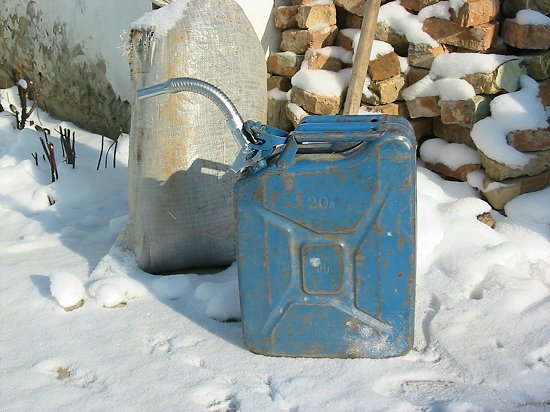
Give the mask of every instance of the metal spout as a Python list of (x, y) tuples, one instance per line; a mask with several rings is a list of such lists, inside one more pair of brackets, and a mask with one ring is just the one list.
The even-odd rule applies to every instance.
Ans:
[(207, 82), (189, 77), (180, 77), (171, 79), (159, 84), (136, 90), (138, 99), (144, 99), (168, 93), (175, 93), (183, 91), (187, 91), (201, 94), (209, 99), (221, 110), (225, 117), (228, 126), (242, 151), (247, 151), (249, 146), (243, 130), (244, 121), (234, 105), (224, 92)]

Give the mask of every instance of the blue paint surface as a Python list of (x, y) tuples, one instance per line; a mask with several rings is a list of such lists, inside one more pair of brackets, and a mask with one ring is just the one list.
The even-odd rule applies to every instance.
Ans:
[(249, 350), (265, 355), (303, 357), (357, 357), (378, 358), (404, 355), (411, 349), (413, 340), (415, 272), (416, 144), (413, 131), (407, 121), (396, 116), (373, 115), (369, 116), (312, 116), (305, 119), (291, 134), (283, 151), (269, 160), (267, 167), (241, 178), (236, 185), (239, 282), (244, 338)]

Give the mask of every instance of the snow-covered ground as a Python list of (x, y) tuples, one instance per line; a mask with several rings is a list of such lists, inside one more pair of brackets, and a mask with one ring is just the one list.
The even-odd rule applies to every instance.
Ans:
[[(507, 217), (492, 210), (469, 184), (446, 181), (419, 165), (418, 170), (418, 252), (415, 348), (406, 357), (385, 360), (351, 359), (346, 360), (271, 358), (250, 353), (244, 346), (239, 322), (222, 322), (240, 317), (236, 266), (214, 275), (177, 275), (157, 278), (138, 269), (131, 254), (113, 246), (128, 214), (126, 195), (128, 137), (122, 136), (118, 147), (116, 169), (112, 164), (112, 149), (107, 164), (96, 171), (102, 138), (61, 122), (76, 133), (76, 169), (62, 163), (58, 137), (52, 137), (58, 158), (59, 180), (51, 184), (49, 166), (41, 157), (40, 133), (32, 129), (14, 130), (15, 118), (8, 111), (0, 114), (0, 320), (0, 408), (9, 411), (372, 411), (384, 410), (417, 411), (549, 410), (550, 402), (550, 189), (516, 198), (506, 206)], [(35, 123), (54, 130), (60, 123), (39, 110), (32, 116)], [(494, 230), (477, 220), (476, 216), (489, 211), (497, 221)], [(18, 102), (14, 89), (0, 91), (4, 108), (7, 101)], [(67, 312), (63, 307), (78, 306), (84, 299), (84, 305)], [(38, 167), (31, 155), (38, 152)]]

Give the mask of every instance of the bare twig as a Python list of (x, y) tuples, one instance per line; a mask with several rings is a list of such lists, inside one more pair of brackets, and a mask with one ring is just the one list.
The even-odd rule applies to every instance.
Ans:
[(100, 170), (99, 169), (101, 162), (103, 154), (104, 148), (104, 141), (105, 137), (106, 136), (102, 135), (101, 146), (100, 154), (98, 162), (96, 169), (96, 170)]
[(62, 150), (63, 157), (64, 157), (67, 164), (72, 165), (73, 169), (75, 168), (76, 153), (75, 152), (75, 132), (73, 131), (71, 140), (71, 130), (67, 128), (63, 129), (61, 126), (56, 132), (60, 134), (60, 139)]
[(54, 146), (52, 142), (48, 143), (50, 163), (52, 182), (54, 182), (59, 179), (59, 178), (55, 157), (55, 155)]
[(29, 94), (33, 86), (33, 82), (28, 80), (28, 82), (23, 79), (19, 79), (16, 83), (20, 100), (21, 112), (18, 111), (10, 106), (16, 117), (17, 128), (20, 130), (24, 129), (28, 119), (35, 109), (39, 98), (39, 92), (35, 93), (35, 98), (32, 105), (29, 110), (28, 105)]

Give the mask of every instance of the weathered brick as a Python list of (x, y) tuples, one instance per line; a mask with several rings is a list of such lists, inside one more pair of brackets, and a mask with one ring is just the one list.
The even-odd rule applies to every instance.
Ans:
[(520, 85), (519, 80), (521, 76), (527, 72), (518, 58), (504, 63), (492, 72), (488, 73), (475, 73), (466, 75), (463, 79), (472, 85), (476, 94), (496, 94), (502, 92), (502, 91), (513, 92), (518, 90)]
[(301, 123), (302, 120), (310, 114), (305, 111), (305, 110), (296, 104), (294, 103), (288, 102), (286, 108), (286, 114), (289, 120), (290, 120), (294, 127)]
[(447, 54), (451, 52), (450, 47), (442, 44), (436, 47), (433, 47), (427, 44), (420, 44), (410, 43), (408, 49), (407, 58), (409, 65), (423, 68), (427, 69), (431, 68), (431, 66), (435, 57), (442, 54)]
[(338, 29), (336, 25), (331, 26), (318, 26), (308, 29), (290, 29), (282, 32), (282, 38), (280, 46), (281, 50), (286, 51), (291, 51), (298, 54), (304, 54), (308, 48), (321, 48), (327, 46), (333, 45), (335, 40)]
[(338, 32), (336, 37), (335, 44), (337, 46), (342, 47), (348, 50), (353, 51), (353, 39), (356, 33), (357, 33), (361, 30), (355, 29), (343, 29)]
[(288, 51), (284, 52), (271, 53), (268, 57), (267, 62), (267, 68), (268, 72), (272, 74), (277, 75), (288, 77), (292, 77), (299, 70), (301, 65), (304, 58), (304, 55), (297, 55), (295, 52)]
[(440, 116), (441, 112), (438, 103), (439, 99), (435, 96), (428, 96), (426, 97), (418, 97), (412, 100), (406, 102), (409, 113), (411, 118), (430, 117), (436, 117)]
[(326, 70), (338, 72), (342, 67), (343, 63), (340, 59), (336, 58), (324, 53), (318, 49), (309, 49), (306, 53), (304, 59), (307, 63), (309, 69), (313, 70), (317, 70), (321, 69)]
[(267, 82), (267, 90), (275, 89), (279, 89), (286, 92), (290, 90), (291, 86), (291, 82), (289, 78), (281, 76), (272, 75), (268, 77)]
[(291, 90), (291, 102), (296, 104), (301, 107), (306, 111), (310, 113), (322, 115), (333, 115), (338, 114), (342, 107), (345, 95), (344, 93), (340, 96), (321, 96), (299, 88), (293, 87)]
[(462, 27), (466, 27), (475, 26), (497, 20), (500, 8), (500, 0), (467, 0), (457, 12), (453, 8), (449, 8), (451, 20), (455, 22)]
[(440, 43), (445, 44), (452, 45), (475, 51), (482, 51), (491, 47), (497, 39), (498, 33), (498, 22), (492, 22), (472, 27), (462, 27), (452, 21), (433, 17), (425, 20), (423, 26), (423, 30)]
[(490, 103), (493, 97), (476, 95), (472, 98), (467, 100), (452, 101), (440, 100), (441, 116), (441, 122), (445, 124), (456, 124), (465, 127), (472, 127), (474, 123), (490, 115)]
[(543, 80), (550, 77), (550, 49), (549, 51), (539, 52), (533, 55), (526, 56), (522, 56), (525, 67), (528, 75), (536, 80)]
[(538, 175), (508, 179), (501, 182), (496, 182), (488, 177), (484, 179), (482, 193), (494, 209), (499, 210), (503, 210), (505, 205), (511, 200), (521, 194), (542, 190), (550, 185), (550, 170)]
[(372, 81), (378, 81), (385, 80), (400, 74), (400, 63), (398, 55), (394, 52), (379, 56), (375, 59), (370, 62), (368, 68), (368, 75)]
[(508, 133), (507, 138), (508, 143), (516, 149), (524, 152), (528, 152), (544, 150), (550, 150), (550, 128), (543, 128), (545, 129), (527, 130), (519, 130)]
[(292, 4), (295, 5), (299, 6), (304, 5), (317, 1), (318, 0), (292, 0)]
[(363, 17), (349, 12), (345, 11), (346, 15), (345, 16), (345, 28), (349, 28), (360, 29), (362, 25), (362, 23)]
[(296, 19), (299, 28), (310, 28), (319, 24), (336, 25), (336, 8), (334, 3), (313, 3), (299, 6)]
[(550, 49), (550, 25), (520, 25), (510, 19), (506, 19), (503, 24), (502, 35), (504, 42), (514, 47), (522, 49), (536, 49), (545, 50)]
[(404, 34), (399, 34), (385, 23), (379, 21), (376, 26), (375, 33), (375, 39), (389, 43), (394, 49), (397, 54), (401, 56), (407, 56), (409, 44), (408, 40)]
[(450, 143), (442, 139), (430, 139), (420, 146), (419, 155), (429, 169), (435, 172), (454, 179), (466, 181), (468, 174), (476, 170), (481, 170), (481, 164), (480, 158), (476, 150), (463, 144)]
[(539, 83), (539, 96), (544, 106), (550, 106), (550, 78)]
[(460, 166), (456, 169), (452, 169), (445, 165), (441, 163), (431, 163), (425, 162), (426, 167), (434, 172), (444, 176), (450, 178), (462, 181), (467, 181), (467, 175), (472, 172), (481, 169), (481, 164), (468, 164)]
[(400, 2), (401, 6), (402, 6), (407, 9), (417, 11), (417, 12), (424, 8), (433, 4), (437, 3), (439, 0), (401, 0)]
[(363, 16), (365, 7), (365, 1), (367, 0), (334, 0), (335, 4), (340, 7), (348, 11), (349, 12), (359, 16)]
[(550, 169), (550, 150), (546, 150), (544, 151), (532, 152), (533, 156), (529, 161), (527, 165), (522, 168), (513, 168), (498, 162), (488, 157), (481, 151), (479, 151), (482, 159), (482, 163), (488, 176), (494, 180), (498, 181), (502, 181), (506, 179), (524, 176), (533, 176), (544, 172)]
[(427, 75), (429, 74), (429, 69), (426, 69), (413, 66), (409, 66), (407, 73), (407, 82), (409, 86), (415, 83), (423, 78)]
[(412, 118), (408, 120), (414, 130), (417, 142), (419, 144), (424, 140), (429, 137), (433, 135), (432, 118), (426, 117), (422, 117), (418, 118)]
[(274, 9), (273, 14), (274, 23), (276, 28), (284, 30), (286, 29), (298, 27), (296, 16), (298, 12), (298, 6), (282, 6)]
[(394, 102), (399, 99), (401, 90), (405, 87), (405, 76), (401, 74), (388, 79), (380, 81), (372, 81), (368, 88), (368, 93), (363, 92), (362, 101), (370, 105), (381, 105)]
[(293, 126), (291, 122), (288, 118), (286, 114), (286, 106), (288, 101), (286, 92), (277, 89), (273, 89), (268, 92), (267, 119), (267, 124), (272, 126), (283, 130), (288, 131), (292, 130)]
[(371, 113), (380, 113), (405, 117), (408, 117), (408, 112), (406, 106), (404, 102), (392, 102), (394, 103), (389, 103), (382, 105), (361, 105), (360, 111)]
[(433, 134), (438, 137), (443, 139), (451, 143), (456, 143), (465, 144), (473, 148), (477, 148), (471, 137), (471, 129), (469, 128), (454, 124), (443, 124), (440, 117), (433, 117)]

